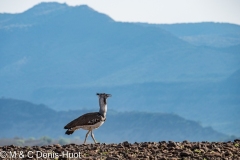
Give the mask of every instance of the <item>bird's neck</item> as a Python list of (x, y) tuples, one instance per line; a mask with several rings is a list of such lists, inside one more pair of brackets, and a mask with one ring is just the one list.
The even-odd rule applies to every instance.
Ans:
[(99, 98), (99, 107), (100, 105), (99, 113), (104, 117), (106, 117), (107, 107), (107, 102), (106, 98)]

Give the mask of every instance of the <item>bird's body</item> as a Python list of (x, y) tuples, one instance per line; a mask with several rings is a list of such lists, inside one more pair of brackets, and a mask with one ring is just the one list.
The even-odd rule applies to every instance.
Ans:
[[(90, 130), (96, 129), (102, 125), (106, 119), (107, 118), (102, 117), (99, 113), (100, 112), (95, 112), (91, 113), (87, 113), (83, 115), (72, 121), (63, 128), (65, 129), (69, 129), (66, 131), (74, 131), (79, 129)], [(67, 135), (67, 132), (66, 133)]]
[(87, 134), (86, 135), (84, 143), (86, 142), (86, 139), (90, 131), (91, 133), (91, 135), (95, 143), (96, 143), (92, 130), (99, 128), (106, 120), (107, 105), (107, 101), (106, 99), (111, 96), (110, 94), (100, 93), (96, 94), (99, 96), (99, 102), (100, 108), (99, 112), (97, 112), (87, 113), (79, 117), (67, 124), (64, 128), (65, 129), (67, 129), (66, 134), (70, 135), (71, 134), (76, 130), (81, 129), (88, 130)]

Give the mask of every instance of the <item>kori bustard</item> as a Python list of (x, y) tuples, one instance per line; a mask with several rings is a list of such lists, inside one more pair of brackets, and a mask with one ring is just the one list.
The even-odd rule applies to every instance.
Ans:
[(96, 143), (97, 143), (94, 137), (93, 130), (98, 128), (99, 127), (104, 123), (106, 119), (107, 107), (107, 98), (112, 96), (110, 95), (112, 94), (101, 93), (97, 93), (97, 94), (99, 98), (99, 105), (100, 107), (99, 112), (97, 112), (87, 113), (79, 117), (67, 124), (64, 128), (65, 129), (67, 129), (68, 130), (64, 133), (68, 135), (69, 135), (73, 133), (76, 130), (81, 129), (88, 130), (88, 131), (85, 137), (84, 144), (86, 143), (86, 140), (90, 132), (91, 132), (91, 136), (95, 144)]

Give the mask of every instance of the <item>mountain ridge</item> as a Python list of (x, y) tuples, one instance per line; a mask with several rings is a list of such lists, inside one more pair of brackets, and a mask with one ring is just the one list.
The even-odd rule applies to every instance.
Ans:
[[(93, 16), (97, 16), (99, 17), (94, 19), (99, 19), (97, 18), (102, 17), (102, 21), (104, 18), (110, 21), (113, 20), (106, 15), (98, 12), (86, 5), (82, 5), (73, 7), (66, 4), (62, 4), (55, 2), (43, 2), (36, 5), (29, 9), (24, 12), (16, 14), (1, 14), (0, 12), (0, 27), (4, 28), (9, 29), (13, 27), (21, 28), (22, 26), (26, 26), (30, 27), (34, 25), (40, 25), (48, 22), (55, 19), (60, 16), (63, 16), (70, 13), (70, 14), (74, 14), (75, 11), (80, 12), (78, 13), (80, 16), (87, 15)], [(79, 13), (83, 13), (81, 14), (80, 15)], [(8, 19), (7, 21), (5, 20)]]
[[(164, 113), (155, 113), (133, 112), (116, 112), (110, 110), (107, 115), (107, 120), (102, 127), (94, 132), (100, 140), (105, 142), (114, 143), (126, 140), (126, 139), (131, 142), (140, 141), (148, 141), (153, 140), (157, 141), (164, 140), (172, 140), (181, 141), (187, 139), (193, 141), (209, 140), (210, 141), (227, 139), (228, 136), (215, 131), (210, 127), (203, 127), (196, 122), (185, 119), (177, 115)], [(20, 137), (40, 137), (44, 136), (55, 137), (65, 137), (63, 128), (66, 123), (90, 110), (85, 110), (65, 111), (57, 112), (42, 104), (38, 105), (33, 104), (26, 101), (10, 99), (1, 99), (0, 100), (0, 122), (1, 126), (5, 128), (1, 133), (1, 137), (10, 138), (17, 136)], [(76, 136), (80, 135), (82, 140), (84, 137), (85, 131), (81, 130), (74, 135)], [(12, 116), (8, 116), (10, 110)], [(177, 131), (177, 135), (172, 136)], [(149, 137), (149, 129), (151, 132)], [(105, 136), (107, 132), (109, 136)], [(136, 136), (129, 136), (134, 135)]]

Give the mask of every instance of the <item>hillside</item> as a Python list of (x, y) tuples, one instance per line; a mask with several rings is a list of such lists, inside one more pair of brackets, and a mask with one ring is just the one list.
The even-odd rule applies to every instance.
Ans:
[[(218, 132), (209, 127), (202, 127), (199, 123), (185, 119), (175, 114), (157, 113), (135, 112), (118, 112), (109, 110), (106, 123), (100, 128), (94, 132), (96, 137), (99, 141), (111, 143), (127, 140), (131, 142), (140, 141), (151, 141), (170, 140), (181, 141), (186, 139), (190, 141), (204, 141), (202, 140), (214, 141), (225, 140), (228, 136)], [(86, 131), (80, 130), (70, 136), (66, 136), (63, 127), (70, 121), (84, 113), (89, 112), (89, 110), (83, 110), (65, 111), (57, 112), (43, 105), (36, 105), (25, 101), (10, 99), (0, 99), (0, 125), (5, 128), (0, 133), (1, 138), (22, 137), (37, 137), (48, 136), (56, 138), (61, 137), (75, 138), (80, 136), (80, 140), (85, 137)]]
[[(221, 48), (233, 46), (238, 45), (240, 44), (240, 26), (238, 25), (231, 24), (225, 23), (219, 23), (207, 22), (203, 23), (195, 23), (177, 24), (169, 25), (165, 24), (155, 25), (172, 33), (182, 39), (192, 44), (199, 46), (204, 46)], [(239, 54), (239, 49), (238, 52)]]
[[(217, 50), (196, 47), (180, 39), (167, 31), (158, 27), (150, 26), (146, 27), (138, 24), (115, 22), (107, 16), (97, 12), (86, 6), (70, 7), (63, 4), (51, 3), (42, 3), (23, 13), (19, 14), (2, 16), (0, 33), (1, 37), (0, 49), (1, 55), (0, 64), (0, 71), (1, 85), (5, 91), (0, 93), (3, 96), (28, 99), (32, 92), (39, 88), (49, 86), (87, 86), (105, 85), (109, 86), (148, 82), (177, 81), (206, 81), (221, 80), (229, 75), (240, 67), (239, 60), (239, 54), (220, 52)], [(21, 92), (21, 96), (12, 93), (16, 88)], [(27, 90), (24, 85), (28, 84)], [(14, 82), (17, 77), (18, 82)]]
[(240, 86), (239, 69), (226, 79), (220, 82), (156, 82), (126, 85), (111, 87), (47, 87), (35, 91), (32, 98), (34, 101), (39, 103), (44, 102), (56, 109), (65, 109), (63, 110), (74, 109), (93, 108), (98, 105), (97, 102), (97, 97), (92, 94), (96, 92), (106, 92), (114, 95), (110, 101), (110, 107), (111, 109), (124, 112), (128, 111), (156, 112), (171, 113), (177, 114), (184, 118), (196, 121), (200, 123), (204, 126), (211, 126), (216, 130), (229, 135), (240, 135), (240, 122), (238, 114), (240, 111)]

